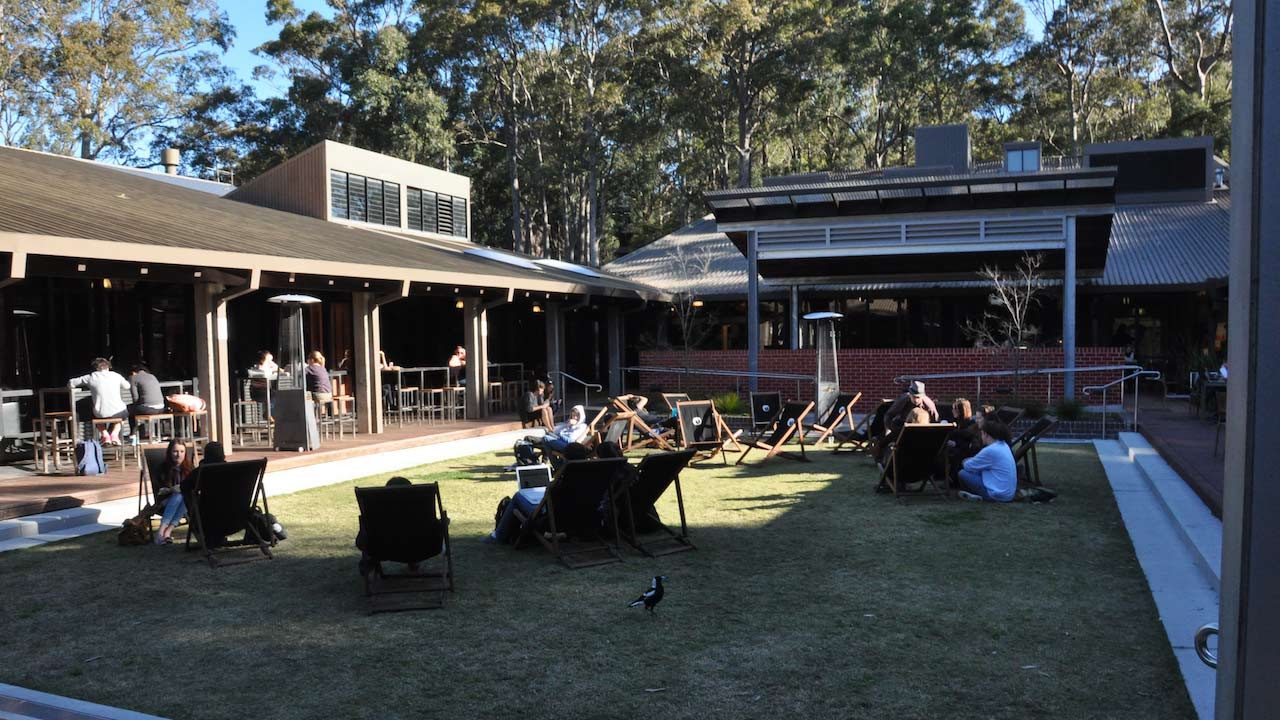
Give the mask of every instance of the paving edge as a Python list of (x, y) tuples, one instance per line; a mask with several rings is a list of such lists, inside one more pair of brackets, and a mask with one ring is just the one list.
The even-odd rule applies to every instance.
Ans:
[(58, 720), (166, 720), (161, 717), (41, 692), (6, 684), (0, 684), (0, 713), (7, 713), (14, 717), (38, 719), (43, 718), (58, 718)]

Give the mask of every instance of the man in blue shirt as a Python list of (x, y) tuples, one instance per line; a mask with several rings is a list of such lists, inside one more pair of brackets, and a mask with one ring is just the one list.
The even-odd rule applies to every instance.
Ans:
[(1009, 429), (995, 417), (983, 419), (981, 436), (983, 447), (976, 455), (965, 460), (958, 476), (965, 488), (959, 494), (962, 498), (970, 500), (988, 500), (996, 502), (1009, 502), (1015, 497), (1017, 486), (1017, 468), (1010, 445), (1011, 437)]

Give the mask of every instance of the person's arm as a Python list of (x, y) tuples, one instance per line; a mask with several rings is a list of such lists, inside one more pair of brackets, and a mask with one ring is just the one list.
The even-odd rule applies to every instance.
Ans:
[(927, 396), (923, 396), (923, 402), (929, 414), (930, 422), (937, 423), (940, 418), (937, 408), (933, 400)]
[(122, 395), (122, 399), (131, 395), (135, 400), (139, 397), (134, 392), (131, 382), (117, 373), (117, 377), (119, 380), (119, 385)]
[(964, 469), (971, 471), (978, 472), (991, 469), (994, 464), (994, 452), (991, 445), (982, 449), (974, 456), (964, 460), (963, 465)]
[(87, 374), (76, 378), (71, 379), (67, 382), (69, 387), (80, 388), (88, 388), (91, 377), (92, 376)]

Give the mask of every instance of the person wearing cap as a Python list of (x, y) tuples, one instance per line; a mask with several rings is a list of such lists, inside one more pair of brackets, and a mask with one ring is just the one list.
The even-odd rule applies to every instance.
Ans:
[(939, 421), (939, 414), (932, 399), (926, 395), (924, 383), (920, 381), (912, 381), (905, 392), (891, 404), (885, 415), (885, 437), (896, 435), (906, 422), (909, 414), (915, 409), (920, 408), (928, 413), (928, 422), (935, 423)]

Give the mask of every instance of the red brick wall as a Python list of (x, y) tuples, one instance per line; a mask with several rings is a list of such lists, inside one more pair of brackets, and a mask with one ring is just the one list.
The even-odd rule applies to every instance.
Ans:
[[(872, 410), (880, 399), (894, 397), (903, 390), (894, 377), (959, 372), (975, 372), (1013, 369), (1013, 359), (1008, 350), (965, 348), (930, 348), (922, 349), (840, 349), (838, 359), (842, 390), (863, 393), (856, 409), (861, 412)], [(746, 378), (641, 372), (639, 391), (655, 389), (701, 393), (738, 391), (745, 397), (749, 386)], [(816, 351), (806, 350), (761, 350), (759, 371), (811, 375), (815, 374)], [(699, 351), (688, 354), (689, 366), (694, 369), (746, 371), (748, 353), (744, 350), (724, 351)], [(1052, 404), (1061, 398), (1062, 375), (1021, 376), (1017, 395)], [(948, 401), (959, 396), (978, 399), (978, 380), (971, 378), (926, 380), (926, 392), (937, 401)], [(1084, 347), (1076, 350), (1076, 367), (1123, 364), (1123, 349), (1111, 347)], [(1022, 369), (1061, 367), (1063, 360), (1061, 349), (1038, 348), (1021, 351)], [(684, 368), (687, 354), (679, 351), (642, 351), (640, 366)], [(1076, 382), (1077, 398), (1089, 403), (1101, 403), (1101, 396), (1084, 396), (1079, 392), (1085, 386), (1103, 384), (1121, 376), (1120, 370), (1078, 374)], [(1013, 377), (990, 377), (981, 379), (982, 398), (990, 403), (1012, 394)], [(797, 395), (796, 380), (761, 379), (760, 390), (782, 392), (785, 398)], [(813, 394), (813, 382), (801, 382), (799, 393), (805, 398)]]

